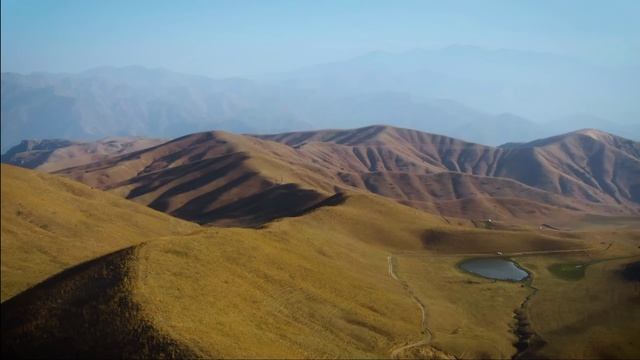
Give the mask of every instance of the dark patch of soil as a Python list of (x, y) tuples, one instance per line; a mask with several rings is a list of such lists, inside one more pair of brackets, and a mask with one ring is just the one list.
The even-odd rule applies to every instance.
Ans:
[(640, 261), (636, 261), (638, 262), (631, 263), (626, 265), (624, 269), (622, 271), (622, 276), (625, 280), (629, 281), (640, 282)]

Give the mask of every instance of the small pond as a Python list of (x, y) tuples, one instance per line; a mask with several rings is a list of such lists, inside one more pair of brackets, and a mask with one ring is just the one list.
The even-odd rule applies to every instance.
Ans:
[(483, 277), (497, 280), (520, 281), (526, 279), (529, 275), (529, 273), (517, 265), (514, 261), (504, 258), (494, 257), (496, 258), (476, 258), (463, 261), (459, 265), (460, 268), (466, 271)]

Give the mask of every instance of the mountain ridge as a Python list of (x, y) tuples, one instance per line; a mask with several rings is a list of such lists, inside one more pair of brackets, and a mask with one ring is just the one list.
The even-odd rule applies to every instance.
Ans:
[(24, 140), (19, 144), (9, 149), (1, 158), (1, 162), (32, 169), (36, 169), (49, 172), (93, 162), (112, 156), (120, 155), (161, 144), (167, 140), (136, 137), (108, 137), (92, 142), (88, 142), (58, 139)]
[[(201, 223), (258, 225), (282, 216), (292, 216), (345, 191), (374, 193), (437, 214), (466, 218), (502, 218), (520, 222), (544, 218), (552, 214), (573, 217), (589, 213), (605, 215), (639, 215), (640, 159), (637, 155), (638, 143), (611, 135), (593, 138), (577, 132), (523, 146), (506, 149), (471, 143), (449, 137), (383, 125), (375, 125), (357, 129), (313, 131), (251, 136), (215, 131), (188, 135), (154, 147), (80, 166), (60, 170), (56, 173), (114, 193), (179, 217)], [(623, 170), (614, 173), (612, 164)], [(279, 202), (288, 206), (286, 212)]]

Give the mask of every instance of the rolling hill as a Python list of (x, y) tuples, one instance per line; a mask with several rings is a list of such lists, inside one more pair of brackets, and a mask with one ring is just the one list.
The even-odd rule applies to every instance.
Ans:
[(189, 135), (155, 147), (76, 167), (61, 170), (57, 173), (122, 196), (187, 220), (222, 225), (259, 225), (279, 217), (300, 214), (325, 202), (338, 201), (341, 193), (347, 189), (379, 194), (408, 205), (442, 215), (466, 218), (488, 218), (532, 224), (551, 218), (574, 218), (588, 214), (634, 216), (640, 215), (640, 160), (638, 143), (595, 130), (585, 130), (523, 144), (511, 144), (501, 147), (489, 147), (443, 136), (386, 126), (372, 126), (351, 130), (329, 130), (254, 136), (238, 135), (221, 132), (208, 132)]
[[(333, 165), (340, 161), (340, 168), (360, 173), (399, 172), (418, 174), (428, 174), (444, 172), (454, 172), (486, 177), (508, 178), (529, 186), (555, 194), (567, 196), (582, 201), (601, 204), (628, 205), (637, 210), (640, 169), (640, 143), (595, 130), (584, 130), (522, 144), (512, 145), (496, 148), (466, 142), (443, 136), (384, 126), (372, 126), (363, 129), (293, 133), (263, 136), (261, 138), (285, 143), (307, 153), (319, 153), (338, 150), (340, 155), (330, 161)], [(614, 168), (623, 170), (618, 174), (613, 174)]]
[(107, 189), (129, 199), (182, 218), (202, 223), (258, 225), (279, 217), (299, 214), (322, 204), (340, 198), (333, 190), (333, 185), (303, 167), (299, 167), (300, 161), (293, 164), (288, 159), (297, 157), (295, 150), (287, 146), (250, 137), (220, 132), (206, 132), (183, 137), (152, 148), (57, 172), (98, 188)]
[(2, 162), (22, 167), (49, 172), (66, 168), (85, 164), (101, 160), (111, 156), (119, 155), (151, 147), (160, 144), (167, 140), (135, 137), (113, 137), (91, 142), (83, 142), (58, 139), (32, 140), (25, 140), (8, 150), (2, 157)]
[(112, 194), (103, 192), (64, 178), (1, 164), (1, 210), (2, 302), (59, 272), (77, 264), (157, 237), (194, 231), (198, 228), (196, 224), (189, 223), (125, 200)]
[[(199, 227), (129, 203), (131, 210), (109, 220), (117, 229), (101, 231), (110, 238), (126, 240), (107, 254), (81, 247), (91, 237), (85, 232), (61, 232), (73, 215), (40, 218), (40, 224), (60, 235), (58, 242), (86, 253), (77, 266), (63, 267), (42, 282), (2, 302), (2, 351), (4, 356), (41, 357), (189, 357), (388, 357), (397, 350), (400, 356), (451, 358), (455, 354), (428, 342), (408, 347), (421, 338), (420, 310), (402, 283), (389, 274), (390, 254), (443, 255), (471, 249), (479, 252), (575, 249), (584, 246), (582, 236), (560, 237), (531, 232), (476, 229), (467, 222), (446, 220), (374, 195), (348, 192), (339, 206), (320, 206), (302, 216), (281, 219), (258, 229)], [(12, 186), (13, 197), (2, 197), (4, 216), (34, 189), (59, 212), (66, 208), (57, 199), (72, 196), (84, 213), (99, 214), (122, 211), (118, 207), (128, 201), (52, 176), (2, 165), (3, 183), (17, 177), (20, 184), (30, 184), (31, 190)], [(526, 292), (517, 285), (485, 284), (479, 298), (510, 286), (518, 290), (504, 302), (507, 306), (488, 310), (486, 314), (502, 324), (491, 330), (491, 345), (464, 334), (482, 328), (482, 319), (471, 318), (459, 325), (461, 337), (469, 339), (467, 357), (510, 356), (515, 352), (511, 330), (512, 311)], [(3, 265), (10, 259), (31, 254), (36, 245), (43, 253), (55, 251), (55, 244), (41, 237), (29, 237), (31, 246), (10, 252), (3, 249)], [(453, 306), (445, 297), (427, 303), (430, 308), (450, 307), (445, 312), (429, 313), (429, 319), (467, 311)], [(2, 283), (21, 275), (3, 270)], [(11, 219), (12, 225), (29, 230), (33, 226)], [(441, 275), (462, 277), (453, 266)], [(24, 211), (35, 212), (39, 205), (30, 201)], [(127, 233), (130, 225), (147, 234)], [(409, 263), (401, 260), (400, 269), (406, 273)], [(178, 228), (189, 233), (177, 233)]]

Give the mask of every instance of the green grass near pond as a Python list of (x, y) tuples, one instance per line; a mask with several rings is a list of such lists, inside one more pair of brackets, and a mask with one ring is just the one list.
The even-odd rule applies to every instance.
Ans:
[(584, 278), (586, 267), (590, 264), (580, 263), (559, 263), (548, 266), (548, 270), (555, 276), (561, 279), (571, 281), (576, 281), (580, 280)]
[(558, 263), (550, 265), (548, 269), (553, 275), (561, 279), (569, 281), (576, 281), (580, 280), (584, 278), (587, 267), (594, 264), (608, 261), (632, 258), (637, 256), (631, 255), (633, 256), (623, 256), (611, 258), (599, 259), (593, 260), (586, 262), (578, 262)]

